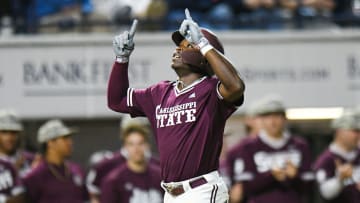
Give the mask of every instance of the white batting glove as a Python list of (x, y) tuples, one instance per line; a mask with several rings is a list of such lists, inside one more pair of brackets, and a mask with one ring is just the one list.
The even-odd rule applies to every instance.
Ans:
[(186, 19), (184, 19), (179, 29), (180, 34), (189, 42), (192, 44), (196, 45), (200, 50), (203, 55), (205, 55), (207, 51), (208, 51), (213, 48), (208, 41), (204, 36), (201, 31), (199, 26), (198, 25), (192, 18), (188, 9), (186, 7), (185, 12)]
[(129, 61), (129, 57), (134, 49), (134, 44), (133, 40), (136, 30), (138, 21), (135, 19), (132, 24), (130, 31), (125, 31), (121, 34), (117, 36), (114, 37), (113, 42), (113, 46), (114, 52), (116, 56), (116, 60), (121, 63), (124, 63)]

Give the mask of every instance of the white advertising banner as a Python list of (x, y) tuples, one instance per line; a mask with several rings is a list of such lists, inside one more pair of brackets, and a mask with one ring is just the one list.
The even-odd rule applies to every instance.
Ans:
[[(305, 33), (218, 33), (219, 37), (224, 43), (226, 55), (234, 64), (246, 82), (245, 107), (257, 99), (269, 94), (279, 94), (288, 107), (350, 107), (360, 104), (360, 33)], [(90, 36), (83, 35), (69, 36), (59, 36), (55, 35), (8, 39), (0, 39), (0, 108), (13, 108), (24, 118), (73, 117), (79, 118), (112, 117), (118, 115), (108, 110), (106, 104), (106, 87), (114, 57), (111, 43), (112, 35)], [(135, 39), (136, 47), (131, 58), (129, 73), (131, 87), (145, 87), (162, 80), (175, 80), (176, 76), (170, 66), (171, 58), (175, 46), (171, 42), (170, 33), (138, 33)]]

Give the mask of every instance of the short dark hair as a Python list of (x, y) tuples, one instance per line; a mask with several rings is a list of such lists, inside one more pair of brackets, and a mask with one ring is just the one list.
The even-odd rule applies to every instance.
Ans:
[(121, 135), (121, 141), (124, 145), (126, 139), (128, 138), (130, 134), (134, 133), (138, 133), (141, 134), (146, 142), (149, 143), (150, 140), (149, 135), (149, 130), (144, 126), (136, 124), (135, 124), (127, 126), (125, 129), (122, 130)]

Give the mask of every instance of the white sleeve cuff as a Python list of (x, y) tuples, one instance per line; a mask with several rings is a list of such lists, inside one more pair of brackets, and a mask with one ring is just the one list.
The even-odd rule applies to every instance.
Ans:
[(123, 57), (117, 56), (116, 59), (117, 62), (120, 63), (126, 63), (130, 60), (129, 59), (128, 57)]
[(209, 44), (206, 45), (200, 49), (200, 53), (201, 52), (204, 57), (205, 55), (209, 50), (213, 49), (213, 46)]
[(319, 182), (320, 191), (321, 195), (326, 199), (329, 200), (334, 198), (340, 194), (343, 188), (343, 185), (341, 181), (338, 177), (334, 177), (327, 180), (320, 183)]

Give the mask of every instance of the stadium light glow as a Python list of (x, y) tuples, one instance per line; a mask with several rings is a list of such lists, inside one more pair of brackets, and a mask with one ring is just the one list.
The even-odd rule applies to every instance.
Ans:
[(343, 113), (344, 109), (345, 108), (339, 107), (333, 107), (329, 108), (291, 108), (286, 110), (286, 114), (288, 119), (291, 120), (314, 120), (329, 119), (333, 119), (338, 117)]

